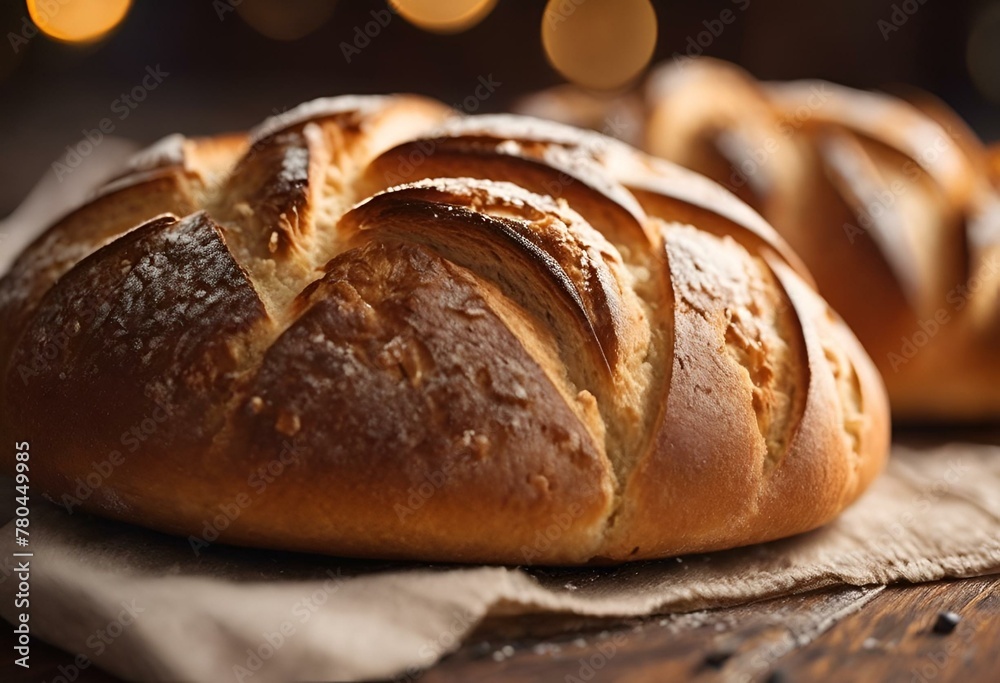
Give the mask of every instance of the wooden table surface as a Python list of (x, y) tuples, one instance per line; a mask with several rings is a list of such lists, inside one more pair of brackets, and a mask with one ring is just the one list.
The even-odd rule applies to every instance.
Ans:
[[(736, 607), (613, 622), (552, 615), (491, 620), (481, 625), (460, 649), (414, 679), (396, 679), (402, 683), (445, 683), (475, 681), (590, 683), (618, 681), (658, 683), (689, 679), (733, 682), (868, 681), (895, 683), (1000, 683), (1000, 573), (992, 576), (925, 583), (860, 588), (843, 586)], [(30, 671), (12, 664), (13, 639), (12, 627), (0, 622), (0, 651), (7, 653), (0, 667), (0, 682), (109, 683), (121, 680), (93, 667), (80, 670), (76, 679), (63, 677), (74, 656), (34, 639)], [(974, 430), (911, 430), (893, 439), (912, 446), (956, 440), (1000, 444), (1000, 429), (990, 427)], [(935, 633), (932, 626), (943, 611), (957, 612), (961, 620), (950, 634)]]
[[(461, 649), (418, 677), (424, 683), (479, 681), (521, 681), (591, 683), (608, 681), (655, 682), (682, 680), (763, 681), (773, 682), (826, 680), (925, 683), (948, 681), (996, 683), (1000, 680), (1000, 575), (914, 585), (865, 588), (841, 587), (731, 608), (614, 623), (549, 617), (496, 620), (483, 624)], [(59, 668), (70, 666), (73, 657), (41, 642), (33, 642), (30, 671), (13, 665), (8, 654), (0, 678), (5, 681), (70, 681)], [(951, 634), (934, 633), (933, 625), (941, 611), (954, 611), (962, 618)], [(119, 680), (93, 667), (80, 671), (77, 683), (105, 683)], [(10, 627), (4, 624), (0, 648), (9, 654), (14, 643)]]

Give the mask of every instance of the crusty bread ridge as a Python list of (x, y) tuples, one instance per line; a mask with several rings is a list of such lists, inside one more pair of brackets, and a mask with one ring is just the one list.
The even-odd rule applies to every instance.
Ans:
[(630, 104), (599, 102), (565, 86), (530, 98), (520, 109), (559, 120), (597, 127), (616, 120), (615, 128), (648, 152), (697, 171), (725, 185), (764, 216), (804, 260), (823, 295), (855, 331), (887, 383), (894, 418), (917, 421), (975, 421), (1000, 419), (1000, 247), (1000, 203), (995, 162), (972, 131), (943, 103), (924, 93), (909, 92), (905, 98), (856, 90), (821, 81), (762, 83), (734, 65), (706, 58), (677, 60), (653, 70), (641, 92), (625, 98)]
[(881, 379), (850, 331), (817, 294), (797, 256), (759, 215), (713, 182), (600, 135), (519, 116), (462, 117), (436, 102), (412, 96), (332, 98), (303, 105), (245, 134), (193, 140), (174, 135), (137, 157), (129, 171), (49, 229), (22, 254), (0, 284), (3, 438), (32, 441), (32, 486), (66, 506), (188, 537), (197, 550), (209, 541), (352, 556), (439, 561), (562, 564), (630, 560), (733, 547), (800, 533), (828, 522), (865, 489), (884, 464), (888, 448), (887, 402)]

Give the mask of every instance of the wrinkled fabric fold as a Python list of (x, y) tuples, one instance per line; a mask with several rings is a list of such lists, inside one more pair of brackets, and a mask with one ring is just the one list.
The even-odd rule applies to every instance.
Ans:
[[(897, 445), (886, 474), (853, 506), (829, 526), (794, 538), (722, 552), (609, 567), (531, 569), (361, 561), (211, 545), (196, 555), (188, 541), (66, 511), (49, 503), (33, 505), (31, 523), (31, 633), (74, 654), (82, 654), (114, 674), (133, 680), (269, 681), (389, 678), (419, 671), (456, 649), (481, 620), (498, 615), (570, 613), (601, 618), (688, 611), (743, 603), (835, 585), (872, 585), (980, 575), (1000, 571), (1000, 447), (962, 443), (917, 450)], [(3, 529), (4, 563), (0, 612), (9, 622), (14, 616), (13, 598), (18, 582), (13, 566), (14, 532), (10, 523)]]

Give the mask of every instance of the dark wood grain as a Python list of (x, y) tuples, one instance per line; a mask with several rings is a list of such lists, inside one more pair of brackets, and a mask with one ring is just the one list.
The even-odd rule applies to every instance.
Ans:
[[(836, 680), (849, 680), (857, 670), (866, 672), (872, 681), (927, 683), (941, 681), (1000, 681), (1000, 576), (886, 590), (869, 608), (844, 620), (808, 647), (790, 654), (781, 665), (805, 680), (826, 677)], [(935, 634), (932, 629), (938, 612), (951, 609), (962, 617), (954, 632), (947, 635)], [(822, 657), (823, 652), (835, 652), (837, 657)]]
[[(737, 681), (863, 680), (880, 681), (1000, 681), (1000, 576), (957, 581), (889, 587), (877, 593), (844, 588), (772, 600), (753, 605), (669, 618), (651, 619), (602, 632), (593, 631), (545, 640), (490, 640), (488, 648), (474, 641), (424, 675), (424, 683), (439, 683), (468, 680), (543, 681), (586, 681), (591, 668), (596, 670), (589, 680), (644, 682), (698, 679)], [(938, 635), (930, 629), (941, 610), (955, 610), (963, 619), (951, 635)]]
[[(593, 683), (597, 681), (659, 682), (677, 680), (773, 681), (853, 680), (917, 683), (937, 683), (948, 681), (995, 683), (1000, 679), (1000, 576), (863, 589), (842, 587), (732, 608), (612, 623), (575, 618), (525, 617), (492, 620), (482, 625), (464, 647), (418, 677), (424, 683), (497, 681)], [(0, 677), (4, 681), (68, 681), (106, 683), (119, 680), (93, 667), (76, 669), (71, 656), (36, 640), (33, 646), (30, 672), (5, 661)], [(947, 609), (962, 617), (954, 632), (943, 636), (931, 630), (938, 613)], [(13, 641), (9, 627), (3, 629), (0, 646), (9, 653)]]

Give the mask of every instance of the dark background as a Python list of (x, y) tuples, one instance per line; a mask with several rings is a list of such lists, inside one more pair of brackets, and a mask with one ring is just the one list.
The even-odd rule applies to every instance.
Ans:
[[(113, 100), (140, 83), (147, 66), (159, 65), (169, 76), (126, 120), (116, 123), (115, 134), (148, 142), (173, 131), (202, 134), (245, 128), (271, 114), (316, 96), (394, 91), (418, 91), (455, 104), (473, 91), (479, 77), (490, 74), (503, 85), (483, 104), (482, 111), (502, 110), (520, 95), (562, 81), (546, 61), (539, 36), (544, 1), (500, 0), (491, 14), (473, 28), (453, 36), (428, 33), (396, 17), (348, 64), (339, 43), (354, 40), (354, 29), (371, 20), (370, 11), (385, 8), (385, 0), (336, 0), (331, 18), (316, 31), (298, 40), (283, 42), (264, 37), (233, 11), (220, 18), (213, 0), (136, 1), (122, 25), (100, 43), (86, 46), (62, 45), (39, 34), (15, 54), (6, 34), (20, 31), (26, 12), (23, 0), (0, 0), (0, 190), (0, 216), (8, 214), (57, 157), (109, 114)], [(819, 77), (858, 87), (883, 88), (905, 83), (927, 89), (951, 104), (988, 140), (1000, 138), (1000, 106), (991, 100), (1000, 89), (1000, 0), (823, 0), (753, 0), (704, 52), (737, 62), (762, 79)], [(717, 18), (722, 10), (735, 7), (734, 0), (664, 0), (655, 2), (660, 34), (654, 62), (684, 50), (688, 38), (705, 29), (701, 22)], [(877, 22), (890, 19), (895, 4), (917, 10), (886, 39)], [(974, 31), (980, 72), (978, 80), (970, 76), (969, 44)]]

